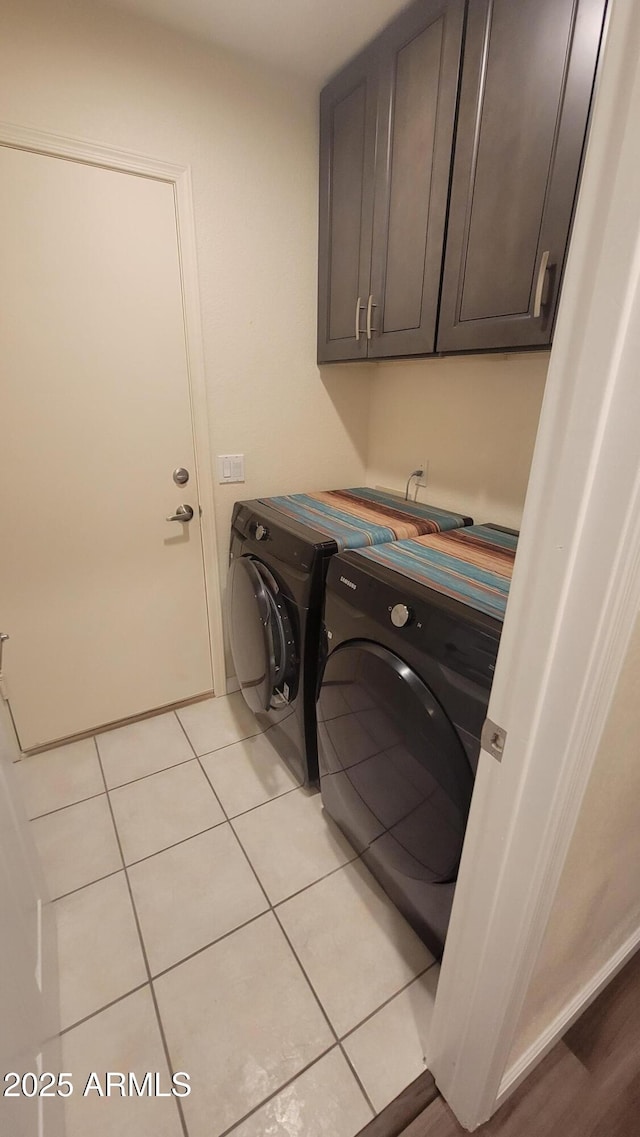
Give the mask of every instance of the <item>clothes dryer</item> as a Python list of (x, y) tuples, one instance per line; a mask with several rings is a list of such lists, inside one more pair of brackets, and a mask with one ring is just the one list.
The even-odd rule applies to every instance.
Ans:
[(319, 764), (323, 805), (410, 923), (437, 956), (443, 950), (464, 836), (517, 542), (517, 533), (494, 526), (476, 526), (339, 554), (330, 562), (326, 584), (324, 631), (327, 657), (322, 676), (318, 708)]

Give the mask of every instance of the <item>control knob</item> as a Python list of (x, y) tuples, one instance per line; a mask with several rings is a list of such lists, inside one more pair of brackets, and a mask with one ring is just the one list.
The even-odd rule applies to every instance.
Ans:
[(399, 628), (406, 626), (411, 621), (413, 613), (407, 605), (399, 603), (392, 607), (391, 612), (391, 620), (394, 625)]
[(257, 524), (255, 530), (255, 537), (257, 541), (262, 541), (267, 539), (269, 534), (267, 527), (261, 524)]

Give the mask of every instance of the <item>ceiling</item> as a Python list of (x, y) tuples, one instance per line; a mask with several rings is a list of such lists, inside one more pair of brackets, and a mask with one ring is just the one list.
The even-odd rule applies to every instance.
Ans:
[(407, 0), (110, 0), (111, 5), (155, 20), (164, 25), (249, 56), (260, 62), (307, 78), (315, 85), (319, 85), (366, 43), (406, 4)]

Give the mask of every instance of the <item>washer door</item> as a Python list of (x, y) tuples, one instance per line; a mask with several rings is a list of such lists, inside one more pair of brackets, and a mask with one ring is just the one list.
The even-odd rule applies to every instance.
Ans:
[(263, 563), (255, 558), (244, 556), (231, 562), (228, 584), (230, 644), (237, 677), (246, 702), (256, 714), (287, 703), (294, 697), (297, 677), (297, 664), (293, 631), (285, 603), (275, 579)]
[(328, 658), (319, 699), (321, 789), (325, 808), (343, 829), (359, 852), (369, 849), (374, 858), (396, 874), (427, 882), (453, 881), (457, 873), (473, 786), (473, 775), (463, 746), (447, 715), (427, 686), (400, 658), (382, 646), (368, 641), (351, 641), (338, 647)]

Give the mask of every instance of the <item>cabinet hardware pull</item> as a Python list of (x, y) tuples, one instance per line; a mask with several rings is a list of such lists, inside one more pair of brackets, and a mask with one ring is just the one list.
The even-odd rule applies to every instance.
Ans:
[(377, 306), (373, 301), (373, 297), (371, 293), (368, 298), (367, 310), (366, 329), (367, 339), (371, 340), (373, 331), (374, 332), (378, 330), (372, 327), (372, 308), (377, 307)]
[(541, 314), (542, 304), (542, 296), (546, 271), (547, 271), (550, 252), (548, 249), (542, 253), (536, 287), (534, 301), (533, 314), (533, 318), (539, 318)]
[(360, 324), (360, 313), (364, 307), (361, 303), (361, 298), (359, 295), (356, 302), (355, 315), (355, 336), (356, 342), (359, 342), (360, 337), (361, 333)]

